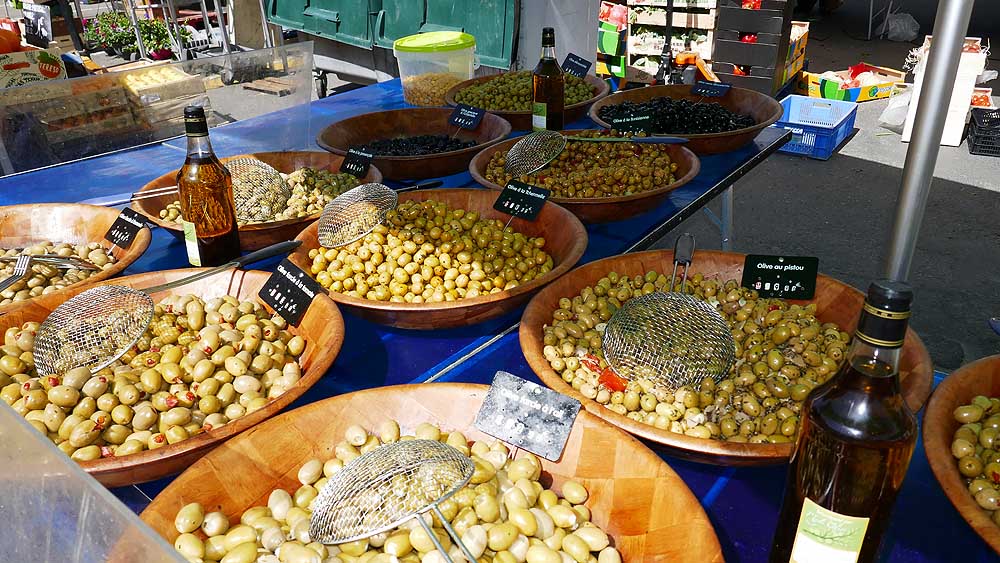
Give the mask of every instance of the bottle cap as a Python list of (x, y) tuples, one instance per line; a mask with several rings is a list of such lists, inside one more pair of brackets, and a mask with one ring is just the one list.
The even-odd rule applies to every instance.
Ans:
[(184, 110), (184, 118), (196, 118), (205, 119), (205, 115), (204, 108), (200, 106), (192, 105), (187, 105)]
[(555, 46), (555, 35), (554, 28), (550, 27), (545, 27), (542, 31), (542, 43), (543, 47)]
[(205, 136), (209, 133), (204, 108), (200, 106), (190, 105), (185, 107), (184, 113), (185, 131), (188, 136)]
[(911, 286), (904, 282), (896, 281), (885, 279), (873, 281), (869, 287), (866, 300), (871, 306), (882, 310), (896, 312), (904, 312), (909, 311), (913, 298), (913, 291)]

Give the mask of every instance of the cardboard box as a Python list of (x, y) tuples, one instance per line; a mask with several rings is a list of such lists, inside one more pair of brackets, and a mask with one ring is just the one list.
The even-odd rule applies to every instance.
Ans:
[[(809, 32), (810, 22), (792, 21), (792, 31), (789, 42), (788, 54), (786, 60), (793, 61), (805, 55)], [(797, 29), (802, 31), (802, 35), (795, 39), (791, 37), (795, 35)]]
[[(845, 70), (835, 72), (843, 81), (829, 80), (822, 78), (820, 74), (809, 72), (802, 72), (796, 90), (801, 94), (813, 97), (846, 101), (859, 102), (886, 98), (892, 95), (897, 84), (902, 83), (905, 78), (905, 72), (885, 67), (879, 67), (862, 62)], [(843, 85), (848, 83), (862, 73), (871, 71), (880, 79), (878, 84), (873, 85), (842, 88)]]
[(32, 49), (0, 55), (0, 88), (9, 88), (42, 81), (64, 78), (67, 76), (65, 66), (60, 57), (58, 50), (50, 50)]
[(170, 66), (160, 66), (144, 70), (132, 71), (121, 76), (121, 80), (130, 98), (140, 106), (149, 105), (162, 101), (190, 95), (201, 94), (205, 92), (204, 82), (200, 76), (189, 75), (178, 69)]

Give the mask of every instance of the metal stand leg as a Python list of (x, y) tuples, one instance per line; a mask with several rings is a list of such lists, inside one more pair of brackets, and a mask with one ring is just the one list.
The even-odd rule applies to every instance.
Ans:
[(727, 251), (732, 251), (733, 233), (734, 190), (734, 186), (730, 185), (721, 195), (721, 225), (720, 229), (722, 238), (722, 250)]

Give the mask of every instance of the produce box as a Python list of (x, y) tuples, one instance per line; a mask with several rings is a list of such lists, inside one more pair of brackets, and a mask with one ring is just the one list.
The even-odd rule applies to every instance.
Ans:
[(184, 108), (189, 105), (197, 105), (205, 108), (207, 113), (210, 108), (210, 102), (208, 96), (204, 93), (163, 100), (136, 108), (137, 117), (147, 124), (153, 125), (160, 122), (173, 120), (183, 116)]
[[(875, 66), (862, 62), (845, 70), (837, 71), (832, 75), (828, 73), (820, 74), (809, 72), (802, 72), (797, 87), (798, 93), (812, 97), (857, 102), (887, 98), (894, 92), (896, 85), (903, 82), (905, 78), (905, 72), (889, 68)], [(855, 84), (859, 76), (864, 73), (872, 73), (879, 82), (873, 84)]]
[(53, 79), (66, 78), (66, 70), (57, 49), (46, 50), (24, 47), (23, 51), (0, 54), (0, 88), (8, 88)]
[(789, 42), (788, 54), (786, 60), (793, 61), (805, 55), (808, 38), (810, 22), (793, 21)]
[(48, 124), (46, 136), (50, 143), (59, 143), (86, 137), (93, 137), (121, 131), (120, 130), (134, 128), (135, 120), (128, 108), (116, 108), (105, 112), (96, 112), (77, 119), (65, 120), (52, 124)]
[(172, 66), (161, 66), (143, 70), (130, 72), (121, 77), (121, 81), (133, 101), (142, 106), (162, 101), (205, 92), (205, 86), (201, 77), (190, 75)]

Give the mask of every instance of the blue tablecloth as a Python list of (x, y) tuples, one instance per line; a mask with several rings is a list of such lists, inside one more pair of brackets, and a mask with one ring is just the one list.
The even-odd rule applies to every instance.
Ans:
[[(522, 309), (500, 319), (461, 329), (419, 332), (380, 327), (345, 313), (346, 338), (341, 352), (328, 374), (291, 407), (339, 394), (376, 386), (436, 380), (488, 383), (498, 369), (537, 381), (522, 354), (514, 328)], [(701, 501), (714, 525), (728, 561), (756, 562), (766, 560), (785, 480), (785, 467), (737, 468), (700, 464), (663, 456)], [(921, 447), (917, 448), (884, 544), (884, 560), (898, 562), (925, 561), (992, 561), (997, 559), (948, 502), (931, 473)], [(183, 163), (182, 145), (177, 142), (150, 146), (0, 179), (0, 205), (34, 202), (75, 202), (132, 193), (145, 183)], [(703, 157), (701, 173), (694, 181), (675, 191), (658, 208), (633, 219), (588, 227), (590, 243), (580, 264), (623, 252), (638, 242), (645, 247), (669, 229), (673, 228), (762, 161), (787, 139), (787, 132), (766, 128), (750, 146), (727, 154)], [(305, 142), (300, 146), (288, 146), (287, 140), (277, 141), (273, 132), (277, 128), (287, 131), (289, 122), (310, 132), (304, 139), (312, 139), (326, 125), (353, 115), (404, 106), (398, 80), (367, 87), (311, 103), (306, 121), (304, 111), (283, 111), (213, 129), (211, 139), (220, 156), (257, 151), (315, 148)], [(156, 229), (149, 249), (125, 274), (187, 266), (182, 244), (164, 230)], [(172, 479), (112, 490), (137, 513)], [(445, 187), (474, 186), (468, 172), (442, 178)], [(585, 118), (571, 125), (577, 129), (594, 125)], [(275, 260), (257, 266), (271, 269)]]

